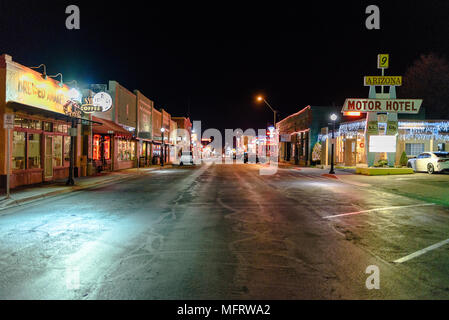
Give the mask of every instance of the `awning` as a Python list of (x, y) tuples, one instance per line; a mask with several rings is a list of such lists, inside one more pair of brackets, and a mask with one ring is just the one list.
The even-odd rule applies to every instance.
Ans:
[(102, 123), (81, 118), (74, 118), (70, 116), (48, 110), (38, 108), (18, 103), (14, 102), (8, 102), (8, 106), (15, 112), (20, 112), (25, 113), (31, 115), (35, 115), (42, 116), (56, 120), (65, 121), (69, 123), (74, 119), (78, 123), (85, 125), (96, 124), (100, 124)]
[(112, 121), (99, 118), (92, 116), (92, 120), (96, 122), (101, 123), (101, 125), (93, 125), (92, 129), (93, 133), (100, 134), (106, 134), (104, 135), (112, 134), (117, 136), (121, 136), (127, 138), (133, 138), (133, 134), (129, 132), (119, 125)]

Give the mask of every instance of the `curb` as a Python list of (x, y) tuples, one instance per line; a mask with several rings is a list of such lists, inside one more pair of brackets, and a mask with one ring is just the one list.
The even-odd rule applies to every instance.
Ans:
[(329, 178), (333, 179), (340, 180), (335, 174), (322, 174), (323, 177)]

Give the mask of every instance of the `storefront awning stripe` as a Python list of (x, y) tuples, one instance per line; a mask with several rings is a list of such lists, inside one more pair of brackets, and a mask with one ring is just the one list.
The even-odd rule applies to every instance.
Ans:
[(93, 133), (100, 134), (112, 134), (129, 138), (133, 137), (132, 133), (129, 132), (114, 122), (109, 120), (103, 119), (96, 117), (93, 116), (92, 119), (94, 121), (101, 124), (101, 126), (93, 126)]

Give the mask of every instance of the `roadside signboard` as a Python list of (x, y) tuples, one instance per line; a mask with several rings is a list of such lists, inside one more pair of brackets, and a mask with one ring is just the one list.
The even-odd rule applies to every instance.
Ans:
[(402, 86), (402, 76), (365, 76), (364, 79), (364, 86)]
[(14, 124), (15, 118), (14, 114), (4, 114), (4, 129), (14, 129)]
[(366, 99), (350, 98), (346, 99), (342, 112), (346, 112), (355, 111), (364, 113), (368, 112), (389, 113), (398, 113), (415, 114), (419, 113), (423, 100), (421, 99)]
[(378, 121), (369, 121), (367, 125), (366, 133), (369, 135), (378, 135), (379, 131)]
[(387, 125), (386, 135), (396, 135), (398, 132), (398, 122), (396, 121), (389, 121), (388, 120)]

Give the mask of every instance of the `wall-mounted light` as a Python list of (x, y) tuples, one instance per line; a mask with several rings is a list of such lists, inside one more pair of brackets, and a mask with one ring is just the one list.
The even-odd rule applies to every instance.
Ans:
[(59, 76), (60, 76), (60, 81), (58, 85), (62, 88), (64, 86), (63, 79), (63, 75), (60, 73), (57, 74), (52, 76), (47, 76), (51, 78), (55, 78)]
[(37, 67), (32, 67), (29, 69), (39, 69), (43, 67), (44, 72), (42, 74), (43, 79), (47, 80), (47, 78), (46, 65), (44, 64), (42, 64)]

